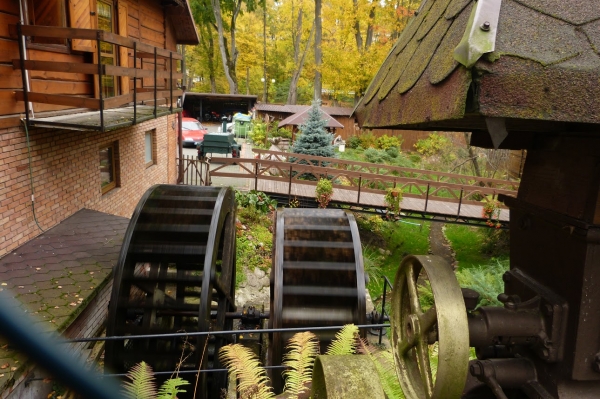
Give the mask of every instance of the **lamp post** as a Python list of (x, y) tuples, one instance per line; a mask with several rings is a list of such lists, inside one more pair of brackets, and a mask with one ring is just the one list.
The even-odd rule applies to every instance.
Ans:
[[(260, 79), (263, 84), (263, 98), (265, 103), (268, 103), (268, 80), (264, 77)], [(274, 84), (276, 79), (272, 78), (271, 81), (272, 84)]]

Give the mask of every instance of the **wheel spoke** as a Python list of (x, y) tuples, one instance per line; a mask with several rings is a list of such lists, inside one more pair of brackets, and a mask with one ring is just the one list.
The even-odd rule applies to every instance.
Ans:
[(437, 320), (437, 315), (435, 305), (429, 309), (423, 314), (419, 317), (421, 328), (421, 332), (424, 337), (426, 337), (436, 322)]
[(418, 295), (418, 291), (416, 285), (416, 281), (414, 273), (414, 269), (412, 265), (408, 265), (405, 276), (408, 290), (409, 301), (412, 314), (420, 315), (423, 313), (420, 304)]
[(430, 365), (429, 360), (429, 352), (427, 343), (426, 336), (419, 336), (417, 340), (416, 350), (417, 352), (417, 360), (421, 376), (421, 380), (423, 384), (424, 391), (429, 399), (432, 396), (433, 390), (433, 385), (432, 374)]

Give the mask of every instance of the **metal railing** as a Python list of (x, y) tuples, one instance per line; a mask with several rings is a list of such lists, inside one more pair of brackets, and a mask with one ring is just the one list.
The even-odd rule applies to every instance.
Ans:
[[(99, 111), (100, 119), (98, 127), (85, 124), (45, 121), (43, 125), (52, 125), (58, 127), (78, 127), (102, 131), (106, 130), (104, 114), (106, 110), (133, 104), (133, 119), (131, 124), (138, 122), (138, 103), (145, 101), (153, 101), (153, 118), (158, 116), (157, 104), (164, 99), (169, 105), (169, 113), (173, 113), (173, 106), (183, 91), (177, 88), (176, 81), (182, 78), (182, 73), (173, 70), (177, 69), (176, 62), (182, 60), (181, 54), (146, 44), (135, 40), (102, 30), (26, 25), (18, 24), (10, 27), (18, 37), (20, 58), (13, 61), (13, 68), (22, 70), (23, 90), (15, 92), (16, 100), (24, 102), (27, 125), (31, 126), (29, 103), (42, 103), (72, 107), (86, 108)], [(95, 43), (95, 51), (96, 63), (78, 63), (58, 61), (47, 61), (26, 59), (26, 37), (38, 37), (77, 40), (88, 40)], [(98, 94), (97, 98), (29, 91), (25, 72), (31, 70), (95, 75)], [(113, 44), (117, 53), (120, 46), (133, 50), (134, 68), (105, 64), (101, 63), (101, 42)], [(133, 86), (128, 93), (106, 98), (103, 92), (103, 76), (125, 77), (133, 79)], [(153, 59), (153, 69), (142, 69), (137, 67), (138, 59)], [(138, 88), (137, 80), (145, 78), (153, 79), (152, 87)], [(158, 59), (165, 60), (165, 70), (158, 70)], [(158, 79), (165, 79), (165, 88), (158, 90)]]

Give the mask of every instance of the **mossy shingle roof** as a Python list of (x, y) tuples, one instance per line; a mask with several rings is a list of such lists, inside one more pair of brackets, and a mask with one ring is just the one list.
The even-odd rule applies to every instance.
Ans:
[(600, 0), (502, 0), (498, 20), (495, 50), (484, 55), (469, 69), (454, 60), (454, 50), (463, 37), (472, 9), (477, 3), (471, 0), (425, 0), (418, 15), (412, 19), (390, 52), (355, 111), (359, 123), (365, 128), (388, 127), (484, 131), (486, 117), (507, 118), (507, 128), (514, 131), (542, 130), (550, 124), (533, 123), (539, 121), (593, 124), (600, 123)]

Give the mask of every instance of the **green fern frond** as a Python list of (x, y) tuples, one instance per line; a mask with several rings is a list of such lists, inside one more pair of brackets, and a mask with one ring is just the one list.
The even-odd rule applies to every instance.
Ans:
[(306, 388), (306, 384), (312, 381), (312, 369), (315, 358), (319, 353), (319, 341), (315, 334), (308, 332), (302, 332), (294, 335), (289, 341), (287, 346), (288, 352), (284, 357), (283, 363), (288, 369), (283, 373), (285, 378), (285, 392), (293, 397), (300, 395)]
[(265, 370), (261, 365), (259, 361), (251, 350), (239, 344), (232, 344), (221, 348), (218, 356), (231, 375), (233, 373), (238, 380), (238, 391), (242, 398), (248, 397), (254, 399), (272, 399), (275, 397), (271, 390), (271, 387), (267, 385), (268, 381)]
[(190, 384), (191, 383), (179, 377), (177, 377), (165, 381), (161, 386), (158, 393), (158, 399), (177, 399), (177, 394), (187, 392), (179, 387)]
[(155, 399), (157, 394), (155, 380), (152, 369), (149, 365), (142, 361), (131, 368), (126, 377), (132, 381), (124, 381), (124, 396), (129, 399)]
[(395, 371), (395, 365), (393, 355), (391, 351), (387, 350), (388, 351), (379, 351), (372, 354), (371, 356), (374, 362), (382, 387), (388, 399), (405, 399), (399, 380)]
[(358, 336), (359, 328), (352, 324), (348, 324), (343, 327), (336, 335), (334, 340), (330, 344), (327, 349), (326, 354), (329, 355), (339, 355), (354, 354), (356, 351), (356, 346), (357, 344), (356, 339)]

